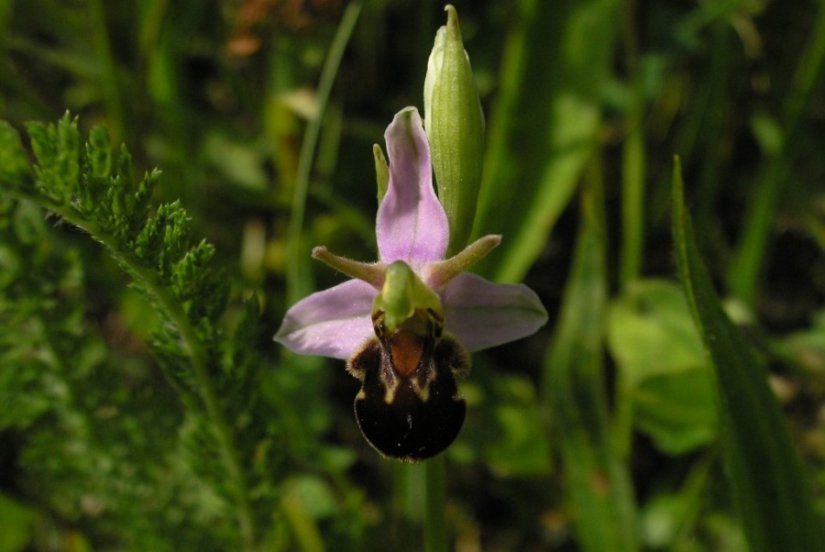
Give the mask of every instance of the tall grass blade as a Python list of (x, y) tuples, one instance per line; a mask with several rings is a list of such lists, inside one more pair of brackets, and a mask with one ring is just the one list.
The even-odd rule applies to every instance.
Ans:
[(809, 487), (802, 472), (778, 404), (768, 385), (766, 370), (745, 343), (741, 335), (725, 314), (695, 244), (691, 222), (685, 210), (680, 162), (677, 157), (673, 177), (673, 236), (680, 277), (687, 300), (707, 351), (715, 367), (720, 401), (720, 417), (722, 421), (722, 447), (727, 470), (750, 547), (755, 552), (820, 550), (825, 542), (822, 525), (813, 512)]
[(560, 449), (575, 525), (576, 538), (582, 551), (631, 551), (639, 549), (635, 508), (627, 469), (615, 452), (608, 419), (602, 353), (606, 316), (606, 280), (603, 202), (600, 182), (594, 181), (584, 192), (582, 207), (582, 223), (572, 271), (566, 288), (555, 341), (551, 347), (544, 368), (544, 398), (549, 414), (552, 439)]
[(483, 179), (474, 229), (475, 234), (499, 233), (505, 236), (503, 243), (488, 259), (483, 269), (499, 281), (519, 281), (540, 253), (549, 232), (572, 196), (587, 160), (592, 154), (600, 121), (600, 90), (609, 68), (614, 45), (617, 0), (595, 0), (548, 2), (521, 0), (504, 56), (499, 97), (490, 121)]

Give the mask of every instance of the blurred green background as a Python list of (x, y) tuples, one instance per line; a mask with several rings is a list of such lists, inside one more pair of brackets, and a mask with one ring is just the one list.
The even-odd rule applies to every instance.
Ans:
[[(472, 374), (462, 385), (469, 417), (456, 443), (446, 453), (446, 518), (451, 550), (747, 550), (719, 452), (714, 376), (678, 284), (670, 235), (670, 183), (673, 154), (680, 154), (699, 247), (730, 313), (770, 371), (770, 383), (783, 408), (820, 516), (825, 514), (825, 104), (821, 81), (825, 51), (825, 2), (750, 0), (480, 0), (455, 2), (487, 118), (485, 171), (475, 234), (503, 233), (505, 242), (478, 270), (499, 281), (524, 281), (540, 294), (552, 321), (535, 336), (474, 355)], [(383, 460), (361, 439), (350, 408), (359, 384), (335, 360), (291, 356), (271, 340), (287, 307), (300, 297), (342, 281), (342, 276), (308, 259), (314, 244), (360, 260), (374, 259), (375, 180), (372, 151), (395, 112), (408, 105), (422, 106), (423, 81), (436, 29), (446, 21), (442, 2), (311, 0), (0, 0), (0, 117), (21, 130), (26, 120), (54, 121), (70, 110), (84, 131), (101, 124), (133, 154), (138, 174), (157, 166), (163, 173), (154, 201), (180, 200), (193, 219), (194, 233), (212, 242), (231, 288), (226, 327), (241, 317), (243, 299), (257, 297), (262, 314), (250, 342), (268, 418), (252, 463), (272, 508), (259, 513), (262, 550), (416, 550), (421, 548), (423, 470)], [(148, 346), (159, 316), (96, 242), (26, 202), (10, 209), (0, 245), (0, 347), (7, 349), (0, 370), (0, 550), (224, 550), (235, 549), (227, 505), (178, 457), (166, 456), (188, 435), (181, 403)], [(581, 526), (581, 488), (617, 495), (627, 508), (626, 525), (600, 544), (583, 536), (600, 528)], [(598, 219), (595, 239), (602, 254), (595, 285), (572, 264), (578, 232), (589, 216)], [(577, 434), (615, 471), (583, 483), (571, 462)], [(595, 301), (597, 316), (574, 332), (559, 322), (564, 294), (568, 313)], [(43, 369), (31, 360), (59, 358), (65, 350), (72, 366)], [(22, 267), (29, 287), (11, 288), (12, 268)], [(564, 379), (577, 370), (589, 374), (584, 391)], [(328, 63), (335, 48), (343, 48), (340, 63)]]

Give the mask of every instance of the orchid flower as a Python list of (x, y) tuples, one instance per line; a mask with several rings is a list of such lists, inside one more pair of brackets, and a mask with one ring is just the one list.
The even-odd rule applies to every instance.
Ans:
[(466, 407), (457, 389), (456, 378), (468, 374), (469, 353), (531, 335), (547, 321), (547, 314), (536, 294), (525, 285), (494, 283), (464, 271), (487, 254), (500, 242), (500, 236), (490, 235), (480, 238), (452, 257), (445, 260), (450, 234), (447, 216), (433, 189), (430, 150), (418, 111), (408, 107), (396, 115), (384, 134), (389, 155), (389, 183), (378, 209), (376, 227), (379, 262), (364, 263), (336, 256), (320, 246), (313, 249), (312, 257), (353, 278), (331, 288), (310, 295), (290, 308), (274, 339), (294, 352), (347, 359), (347, 369), (363, 383), (354, 403), (357, 421), (368, 442), (385, 455), (405, 460), (417, 460), (438, 454), (455, 439), (463, 423)]

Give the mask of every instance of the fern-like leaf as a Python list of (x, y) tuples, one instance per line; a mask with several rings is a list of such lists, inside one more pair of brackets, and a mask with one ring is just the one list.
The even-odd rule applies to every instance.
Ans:
[(13, 127), (0, 120), (0, 188), (14, 197), (32, 201), (97, 239), (132, 278), (134, 284), (154, 305), (164, 321), (152, 334), (152, 346), (168, 381), (178, 394), (185, 408), (184, 443), (192, 469), (201, 475), (226, 502), (227, 515), (235, 514), (237, 535), (245, 548), (252, 549), (260, 537), (257, 527), (262, 512), (271, 512), (273, 493), (250, 493), (251, 488), (272, 488), (263, 470), (251, 470), (259, 444), (266, 441), (265, 405), (254, 397), (258, 394), (254, 371), (247, 369), (251, 361), (238, 343), (249, 338), (256, 314), (249, 307), (236, 335), (226, 335), (218, 320), (226, 308), (229, 292), (226, 278), (211, 265), (215, 252), (213, 245), (193, 237), (191, 219), (178, 201), (152, 207), (152, 190), (158, 185), (160, 173), (152, 170), (136, 180), (131, 155), (123, 148), (114, 156), (107, 132), (102, 129), (93, 129), (83, 144), (75, 121), (68, 114), (55, 124), (31, 123), (27, 128), (34, 160), (32, 164), (22, 142)]

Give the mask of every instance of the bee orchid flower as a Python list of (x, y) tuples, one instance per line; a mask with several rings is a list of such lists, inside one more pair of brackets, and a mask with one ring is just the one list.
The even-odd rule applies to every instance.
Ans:
[(379, 261), (370, 264), (336, 256), (322, 247), (315, 247), (312, 256), (352, 278), (348, 281), (306, 297), (289, 309), (274, 339), (294, 352), (347, 359), (347, 369), (363, 383), (355, 401), (355, 416), (367, 441), (383, 455), (410, 461), (426, 458), (442, 452), (456, 437), (464, 421), (466, 407), (455, 381), (469, 372), (469, 353), (526, 337), (545, 324), (548, 316), (537, 295), (523, 284), (497, 284), (465, 271), (500, 243), (500, 236), (490, 235), (480, 238), (452, 257), (444, 259), (451, 236), (447, 216), (433, 189), (430, 149), (417, 109), (408, 107), (397, 114), (385, 132), (389, 161), (389, 184), (377, 211), (376, 227)]

